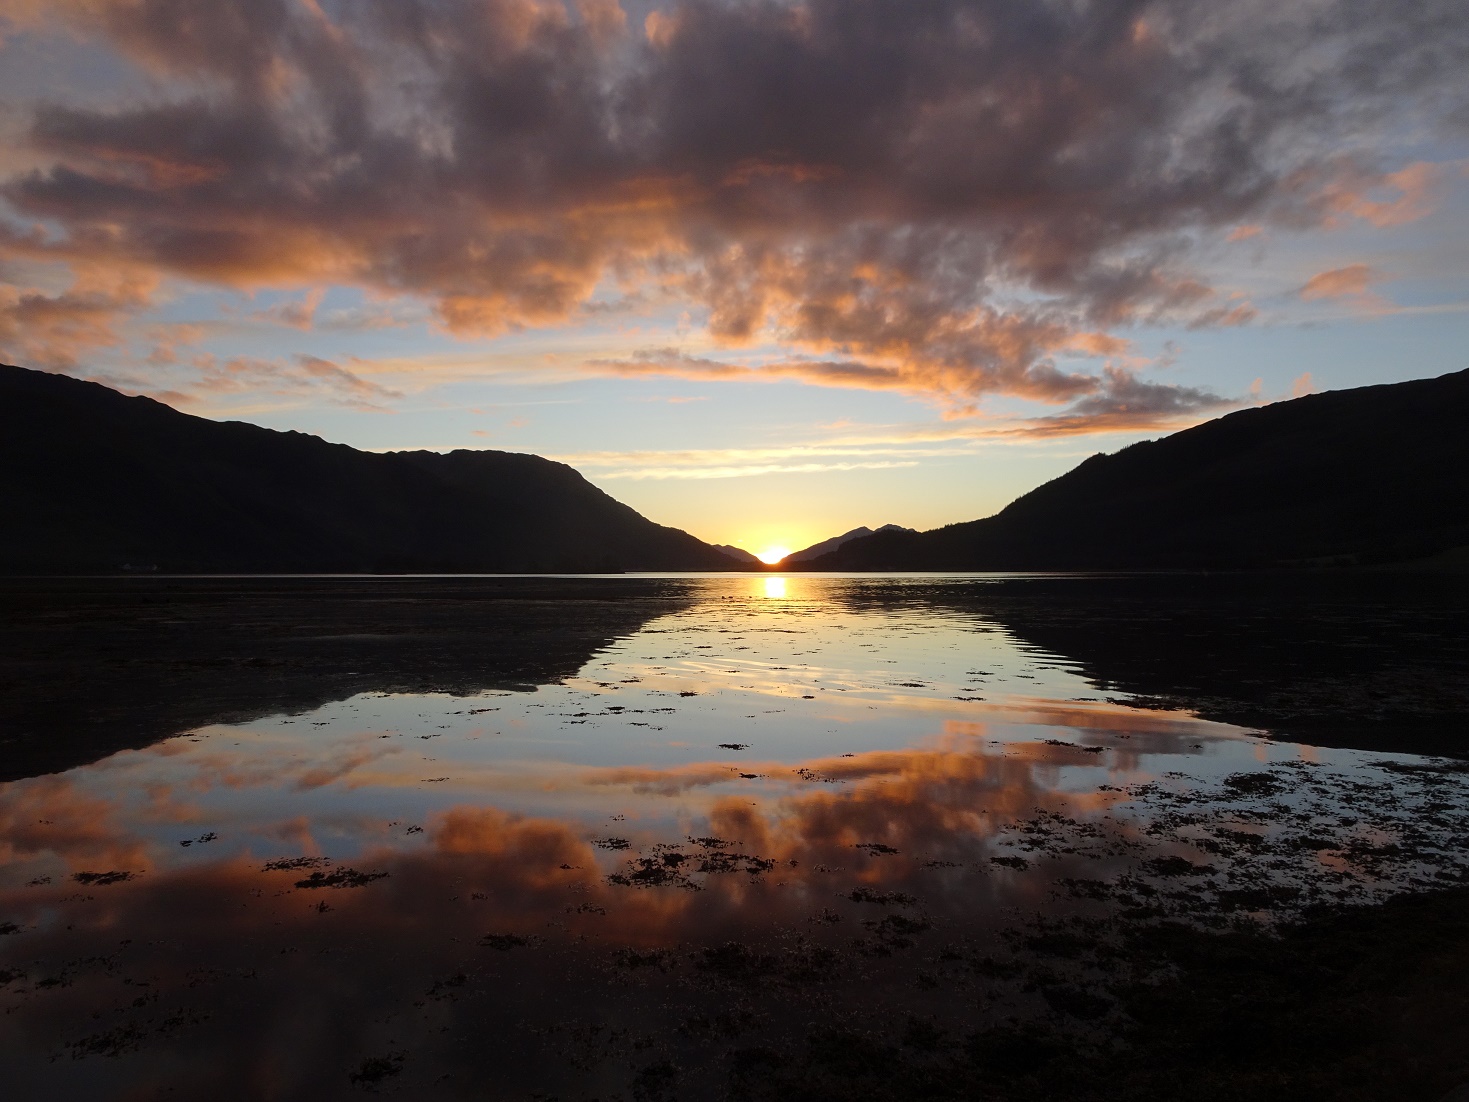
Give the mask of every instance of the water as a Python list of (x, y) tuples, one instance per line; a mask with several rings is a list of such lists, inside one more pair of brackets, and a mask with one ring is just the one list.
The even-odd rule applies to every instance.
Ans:
[[(918, 1018), (952, 1031), (1064, 1012), (1083, 1033), (1108, 1021), (1108, 994), (1096, 960), (1083, 953), (1039, 981), (1020, 932), (1071, 921), (1095, 950), (1118, 924), (1181, 920), (1203, 928), (1285, 921), (1322, 902), (1364, 903), (1454, 879), (1469, 865), (1469, 776), (1447, 758), (1308, 744), (1130, 694), (1021, 636), (986, 600), (988, 580), (727, 576), (676, 582), (678, 597), (550, 683), (453, 693), (363, 691), (304, 710), (205, 726), (76, 767), (0, 785), (0, 979), (0, 1052), (24, 1095), (291, 1097), (391, 1088), (415, 1097), (569, 1097), (711, 1091), (728, 1080), (734, 1053), (772, 1049), (819, 1021), (878, 1031)], [(540, 615), (576, 617), (575, 600)]]

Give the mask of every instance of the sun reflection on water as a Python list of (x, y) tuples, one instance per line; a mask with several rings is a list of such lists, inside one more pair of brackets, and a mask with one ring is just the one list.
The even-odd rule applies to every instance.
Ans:
[(787, 595), (787, 579), (783, 577), (770, 577), (763, 580), (763, 596), (768, 599), (785, 599)]

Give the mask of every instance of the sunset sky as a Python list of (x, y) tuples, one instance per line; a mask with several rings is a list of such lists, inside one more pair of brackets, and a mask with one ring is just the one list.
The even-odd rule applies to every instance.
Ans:
[(0, 0), (0, 360), (95, 380), (199, 414), (309, 432), (362, 448), (499, 448), (559, 458), (651, 518), (720, 544), (802, 546), (860, 524), (926, 527), (983, 516), (1089, 455), (1291, 394), (1430, 376), (1469, 367), (1469, 20), (1462, 0), (1226, 0), (1222, 3), (1053, 0)]

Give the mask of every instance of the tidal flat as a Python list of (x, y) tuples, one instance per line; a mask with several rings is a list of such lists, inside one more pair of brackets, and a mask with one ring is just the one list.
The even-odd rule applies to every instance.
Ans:
[(1469, 1081), (1469, 585), (1454, 575), (1340, 574), (204, 578), (13, 580), (0, 584), (4, 678), (0, 699), (0, 1046), (10, 1098), (122, 1098), (769, 1099), (1436, 1099)]

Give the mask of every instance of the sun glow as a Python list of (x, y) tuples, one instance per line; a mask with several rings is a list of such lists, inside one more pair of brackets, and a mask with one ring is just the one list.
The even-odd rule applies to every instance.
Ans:
[(770, 546), (755, 554), (757, 558), (768, 565), (773, 565), (781, 561), (791, 553), (791, 549), (783, 546)]

